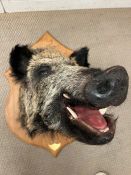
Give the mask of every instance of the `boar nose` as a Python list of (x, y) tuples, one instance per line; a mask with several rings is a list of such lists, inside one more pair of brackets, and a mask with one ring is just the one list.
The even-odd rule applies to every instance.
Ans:
[(121, 104), (125, 99), (127, 95), (128, 87), (128, 75), (125, 69), (121, 66), (115, 66), (105, 70), (102, 74), (99, 75), (94, 77), (86, 86), (85, 90), (85, 94), (86, 98), (91, 104), (96, 106), (97, 107), (105, 107), (111, 105), (116, 106)]

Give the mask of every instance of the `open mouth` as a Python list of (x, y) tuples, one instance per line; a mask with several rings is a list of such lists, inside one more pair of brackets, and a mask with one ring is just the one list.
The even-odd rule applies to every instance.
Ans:
[(76, 103), (75, 105), (71, 103), (72, 100), (70, 96), (66, 94), (63, 94), (64, 98), (67, 100), (66, 104), (66, 108), (68, 112), (70, 120), (76, 125), (77, 125), (83, 129), (84, 130), (90, 131), (95, 133), (96, 134), (100, 135), (102, 134), (111, 133), (113, 134), (115, 130), (115, 127), (116, 119), (113, 118), (113, 115), (109, 114), (106, 113), (108, 107), (106, 108), (98, 109), (94, 107), (93, 108), (89, 106)]

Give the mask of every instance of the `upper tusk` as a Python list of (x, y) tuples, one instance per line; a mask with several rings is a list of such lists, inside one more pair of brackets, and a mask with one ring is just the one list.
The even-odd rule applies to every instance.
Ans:
[(69, 95), (67, 94), (63, 94), (64, 97), (68, 99), (70, 99)]
[(99, 109), (99, 112), (103, 115), (106, 113), (107, 109), (108, 108), (101, 108), (103, 109)]

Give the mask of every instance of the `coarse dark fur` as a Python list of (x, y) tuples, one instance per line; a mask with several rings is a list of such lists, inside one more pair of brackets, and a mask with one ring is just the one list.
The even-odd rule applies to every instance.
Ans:
[[(58, 132), (73, 137), (82, 142), (92, 144), (104, 144), (112, 140), (115, 130), (115, 121), (111, 120), (109, 124), (110, 124), (110, 131), (106, 133), (99, 134), (91, 131), (89, 128), (85, 130), (83, 126), (81, 126), (77, 121), (76, 123), (70, 119), (68, 111), (66, 110), (66, 106), (70, 105), (71, 106), (85, 106), (89, 108), (94, 108), (98, 109), (106, 107), (112, 105), (116, 106), (122, 103), (125, 99), (127, 94), (128, 84), (128, 76), (124, 68), (119, 66), (113, 67), (106, 70), (103, 70), (95, 68), (89, 68), (88, 55), (89, 49), (85, 47), (72, 53), (70, 57), (68, 58), (64, 56), (53, 48), (35, 49), (31, 49), (30, 46), (24, 46), (16, 45), (12, 51), (10, 55), (10, 63), (12, 70), (12, 74), (15, 78), (16, 82), (21, 84), (19, 101), (20, 109), (19, 121), (21, 122), (21, 126), (26, 129), (28, 133), (31, 137), (35, 136), (40, 133), (51, 132), (51, 133)], [(71, 98), (70, 100), (63, 97), (64, 93), (68, 94)], [(112, 95), (107, 95), (110, 91)], [(99, 90), (99, 94), (95, 89)], [(97, 95), (101, 95), (98, 99)], [(95, 88), (97, 84), (99, 87)], [(115, 85), (111, 85), (114, 83), (115, 81)]]

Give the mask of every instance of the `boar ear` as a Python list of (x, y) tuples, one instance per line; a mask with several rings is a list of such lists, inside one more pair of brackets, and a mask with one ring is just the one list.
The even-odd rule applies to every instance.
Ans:
[(88, 57), (89, 49), (86, 47), (84, 47), (79, 50), (74, 51), (70, 56), (71, 59), (73, 57), (77, 63), (78, 65), (82, 66), (89, 67), (90, 64), (88, 62)]
[(26, 75), (27, 71), (27, 67), (30, 59), (31, 59), (33, 52), (29, 49), (27, 45), (19, 46), (21, 45), (16, 45), (12, 50), (10, 54), (10, 65), (12, 70), (12, 74), (16, 79), (17, 80), (22, 80)]

